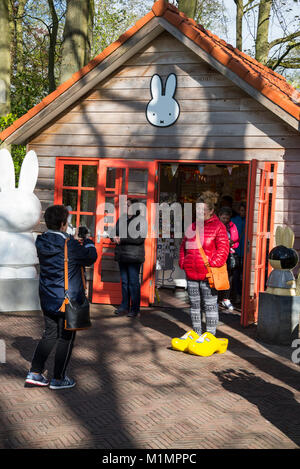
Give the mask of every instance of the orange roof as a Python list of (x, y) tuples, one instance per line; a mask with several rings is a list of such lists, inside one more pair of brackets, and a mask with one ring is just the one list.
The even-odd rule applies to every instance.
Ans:
[(0, 140), (4, 141), (19, 128), (42, 110), (103, 61), (108, 56), (123, 44), (154, 17), (162, 17), (177, 28), (186, 36), (215, 59), (229, 69), (254, 88), (295, 118), (300, 121), (300, 92), (287, 83), (285, 78), (238, 49), (227, 43), (188, 17), (174, 6), (163, 0), (157, 0), (154, 4), (151, 11), (142, 18), (133, 26), (86, 65), (73, 75), (39, 103), (0, 134)]

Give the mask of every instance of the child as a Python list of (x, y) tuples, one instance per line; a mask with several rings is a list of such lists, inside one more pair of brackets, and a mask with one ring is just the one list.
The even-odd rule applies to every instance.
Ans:
[[(219, 218), (221, 222), (225, 225), (229, 241), (230, 247), (229, 256), (228, 254), (227, 263), (228, 273), (230, 284), (231, 286), (234, 272), (235, 269), (237, 269), (238, 265), (237, 266), (238, 258), (235, 253), (235, 249), (239, 246), (239, 234), (236, 226), (231, 220), (232, 212), (230, 207), (222, 207), (219, 211)], [(230, 300), (230, 289), (221, 293), (222, 303), (223, 306), (230, 311), (233, 311), (233, 306)]]
[[(60, 308), (64, 300), (64, 250), (65, 240), (69, 237), (67, 233), (69, 212), (64, 205), (53, 205), (46, 209), (44, 217), (48, 231), (37, 237), (36, 246), (40, 264), (40, 272), (39, 291), (41, 307), (44, 315), (45, 327), (43, 335), (36, 348), (30, 369), (25, 381), (25, 387), (42, 386), (48, 386), (49, 382), (43, 375), (44, 367), (47, 359), (56, 344), (56, 349), (53, 378), (50, 383), (50, 389), (62, 389), (74, 387), (76, 382), (65, 374), (70, 358), (75, 338), (75, 331), (64, 330), (64, 313), (60, 312)], [(85, 294), (81, 274), (81, 266), (93, 265), (97, 258), (97, 253), (93, 242), (89, 239), (84, 239), (82, 245), (79, 241), (77, 228), (75, 236), (71, 236), (68, 242), (69, 284), (68, 291), (70, 298), (82, 303)]]

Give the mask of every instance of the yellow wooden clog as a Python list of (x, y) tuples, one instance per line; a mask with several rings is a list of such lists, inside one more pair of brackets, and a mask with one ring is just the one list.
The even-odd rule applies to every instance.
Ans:
[(199, 336), (195, 331), (191, 330), (187, 332), (181, 337), (179, 338), (173, 338), (171, 342), (171, 345), (174, 350), (180, 351), (184, 352), (188, 350), (188, 345), (193, 341), (199, 338)]
[(202, 356), (210, 356), (215, 353), (225, 353), (227, 349), (228, 345), (228, 339), (224, 338), (217, 339), (214, 335), (208, 332), (203, 333), (198, 339), (189, 342), (188, 347), (188, 353), (195, 355)]

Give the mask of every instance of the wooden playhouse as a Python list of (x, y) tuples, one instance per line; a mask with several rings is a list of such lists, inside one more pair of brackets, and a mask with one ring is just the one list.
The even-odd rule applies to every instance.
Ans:
[[(300, 249), (300, 184), (300, 94), (279, 75), (195, 23), (172, 5), (158, 0), (150, 12), (101, 53), (11, 126), (0, 134), (0, 138), (7, 144), (25, 144), (37, 153), (40, 167), (36, 193), (45, 209), (49, 204), (60, 203), (71, 206), (74, 224), (86, 224), (91, 231), (98, 250), (98, 260), (94, 267), (91, 289), (93, 302), (118, 304), (121, 294), (118, 271), (113, 260), (113, 245), (98, 229), (101, 219), (105, 230), (115, 222), (112, 214), (99, 209), (105, 202), (114, 204), (118, 213), (118, 195), (123, 194), (145, 201), (149, 209), (152, 202), (192, 202), (201, 190), (212, 189), (232, 197), (237, 207), (240, 200), (246, 200), (247, 206), (241, 323), (245, 326), (256, 320), (258, 292), (264, 290), (267, 271), (267, 255), (273, 244), (273, 234), (277, 224), (288, 224), (295, 232), (295, 248)], [(143, 267), (142, 306), (154, 303), (155, 283), (163, 281), (157, 269), (157, 258), (163, 248), (165, 254), (178, 249), (178, 241), (171, 240), (168, 247), (163, 246), (162, 239), (146, 239), (146, 260)], [(150, 82), (159, 74), (162, 97), (167, 94), (167, 77), (174, 76), (175, 84), (172, 97), (178, 105), (176, 119), (166, 125), (151, 118), (148, 106), (154, 92)], [(178, 283), (185, 281), (172, 261), (172, 271)], [(36, 231), (43, 231), (45, 226), (42, 222)]]

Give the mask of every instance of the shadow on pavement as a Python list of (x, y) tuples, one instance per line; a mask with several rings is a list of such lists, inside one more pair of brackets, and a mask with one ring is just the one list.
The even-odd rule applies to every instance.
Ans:
[(300, 405), (295, 399), (293, 393), (286, 388), (267, 382), (263, 379), (248, 371), (243, 369), (233, 370), (235, 369), (229, 369), (212, 373), (216, 375), (225, 390), (239, 395), (253, 404), (256, 405), (263, 418), (267, 420), (281, 431), (297, 445), (300, 446)]

